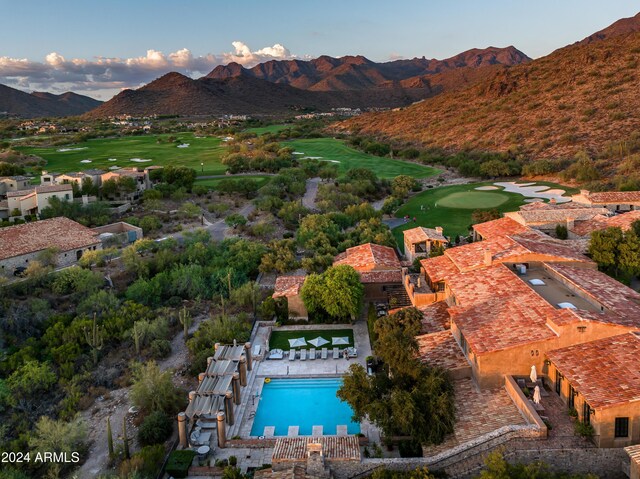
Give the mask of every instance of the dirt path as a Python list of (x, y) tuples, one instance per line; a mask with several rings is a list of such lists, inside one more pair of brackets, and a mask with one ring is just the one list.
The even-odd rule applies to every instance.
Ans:
[[(88, 438), (92, 444), (89, 450), (87, 460), (78, 471), (77, 476), (82, 479), (88, 479), (96, 477), (108, 469), (107, 417), (111, 417), (111, 427), (115, 445), (121, 443), (123, 417), (127, 416), (127, 433), (129, 438), (133, 438), (131, 446), (132, 452), (138, 449), (137, 438), (137, 428), (133, 423), (133, 417), (127, 414), (132, 404), (129, 397), (130, 388), (128, 387), (109, 392), (108, 398), (97, 400), (91, 408), (81, 414), (88, 426)], [(174, 370), (179, 371), (186, 366), (188, 358), (188, 350), (185, 343), (183, 332), (181, 331), (171, 341), (172, 354), (167, 358), (157, 362), (161, 370)], [(175, 374), (173, 380), (177, 387), (186, 388), (189, 377)], [(203, 315), (194, 318), (194, 322), (188, 333), (193, 334), (207, 315)]]
[(316, 206), (316, 199), (318, 191), (318, 187), (320, 182), (320, 178), (311, 178), (306, 180), (306, 190), (304, 195), (302, 199), (302, 203), (305, 208), (312, 210), (314, 210)]

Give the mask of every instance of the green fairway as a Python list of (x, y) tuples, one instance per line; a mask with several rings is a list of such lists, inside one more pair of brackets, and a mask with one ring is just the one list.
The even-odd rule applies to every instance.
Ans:
[(273, 124), (275, 125), (270, 125), (262, 127), (249, 128), (244, 131), (254, 133), (257, 135), (261, 135), (265, 133), (277, 133), (287, 128), (291, 128), (293, 126), (289, 124)]
[(438, 174), (439, 170), (426, 166), (410, 162), (394, 159), (374, 156), (348, 147), (343, 141), (331, 138), (310, 139), (294, 140), (282, 144), (292, 147), (297, 152), (305, 155), (294, 155), (301, 159), (305, 157), (313, 157), (339, 165), (339, 173), (344, 174), (348, 169), (359, 168), (367, 168), (372, 170), (381, 178), (393, 178), (399, 175), (407, 175), (417, 178), (425, 178)]
[[(426, 190), (409, 199), (404, 205), (397, 210), (395, 216), (401, 218), (407, 215), (411, 218), (409, 222), (393, 229), (393, 233), (401, 250), (403, 250), (403, 231), (418, 226), (431, 227), (442, 226), (445, 235), (453, 238), (457, 235), (466, 235), (472, 221), (471, 217), (474, 210), (481, 209), (496, 209), (502, 213), (516, 210), (525, 203), (525, 197), (520, 194), (503, 191), (500, 186), (498, 190), (484, 191), (475, 190), (483, 186), (493, 186), (493, 182), (483, 182), (464, 185), (448, 186)], [(540, 185), (563, 189), (568, 192), (564, 195), (573, 194), (574, 189), (547, 182), (534, 182)], [(411, 221), (415, 216), (416, 222)]]
[[(350, 343), (343, 345), (335, 345), (341, 349), (354, 345), (354, 337), (352, 329), (310, 330), (303, 330), (272, 331), (269, 341), (269, 350), (278, 349), (287, 350), (291, 349), (289, 339), (304, 338), (307, 342), (318, 337), (321, 337), (330, 342), (316, 349), (320, 349), (324, 347), (331, 349), (335, 346), (331, 343), (333, 337), (347, 337)], [(314, 347), (311, 343), (303, 347), (309, 348)], [(300, 347), (295, 348), (300, 350)]]
[(451, 193), (436, 202), (437, 207), (468, 209), (473, 210), (483, 208), (496, 208), (510, 199), (505, 194), (486, 191), (466, 191), (462, 192)]
[(206, 186), (213, 190), (216, 190), (217, 186), (220, 182), (224, 180), (243, 181), (249, 179), (257, 181), (260, 188), (268, 182), (271, 177), (266, 175), (239, 175), (237, 176), (227, 176), (220, 178), (197, 179), (195, 182), (195, 185), (201, 185)]
[[(115, 138), (92, 139), (78, 144), (50, 147), (26, 147), (16, 146), (15, 148), (25, 153), (39, 156), (47, 160), (46, 170), (62, 173), (96, 168), (107, 170), (111, 167), (144, 167), (154, 165), (164, 166), (169, 165), (190, 167), (196, 170), (199, 175), (209, 175), (224, 174), (226, 169), (219, 159), (225, 151), (224, 143), (217, 137), (195, 137), (193, 133), (182, 133), (170, 135), (150, 135)], [(180, 143), (168, 142), (169, 136), (174, 136)], [(188, 147), (179, 148), (178, 144), (188, 144)], [(150, 160), (152, 161), (131, 161), (132, 159)]]

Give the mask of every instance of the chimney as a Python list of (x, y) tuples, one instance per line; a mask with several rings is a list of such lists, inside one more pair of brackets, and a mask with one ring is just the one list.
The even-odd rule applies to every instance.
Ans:
[(437, 233), (442, 235), (443, 233), (443, 228), (439, 226), (437, 226), (436, 225), (435, 230)]
[(557, 203), (556, 198), (551, 198), (549, 202), (549, 204), (554, 205), (558, 204)]
[(575, 223), (575, 218), (571, 217), (567, 217), (566, 221), (566, 225), (567, 231), (571, 231), (574, 229)]
[(492, 262), (492, 255), (491, 251), (487, 250), (485, 250), (484, 253), (484, 264), (487, 266), (491, 266)]

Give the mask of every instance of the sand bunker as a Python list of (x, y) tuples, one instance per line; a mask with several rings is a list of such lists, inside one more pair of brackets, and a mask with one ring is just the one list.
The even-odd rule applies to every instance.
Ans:
[(86, 160), (81, 160), (80, 163), (92, 163), (92, 160), (84, 159)]
[(140, 163), (149, 162), (153, 161), (150, 159), (132, 158), (130, 161)]
[(191, 145), (187, 143), (183, 143), (185, 144), (181, 144), (176, 147), (178, 148), (187, 148)]
[(115, 166), (111, 166), (110, 165), (109, 170), (116, 170), (120, 169), (120, 167), (113, 165)]
[(62, 148), (57, 150), (58, 152), (62, 152), (77, 151), (89, 149), (86, 147), (79, 147), (77, 148)]
[(530, 203), (543, 202), (543, 199), (541, 198), (528, 198), (523, 201), (526, 203)]
[(302, 152), (294, 151), (293, 154), (296, 155), (303, 155), (306, 153)]
[(320, 156), (306, 156), (301, 159), (311, 159), (316, 160), (316, 159), (318, 160), (324, 158)]
[(521, 194), (523, 196), (530, 198), (554, 199), (558, 203), (563, 203), (570, 202), (572, 198), (563, 196), (566, 191), (559, 189), (551, 189), (547, 186), (541, 185), (536, 185), (536, 183), (530, 183), (518, 184), (514, 182), (498, 182), (494, 185), (503, 187), (504, 191)]
[(108, 161), (113, 162), (117, 161), (117, 159), (115, 158), (109, 158)]
[(474, 188), (476, 190), (483, 191), (498, 190), (499, 188), (495, 186), (482, 186)]

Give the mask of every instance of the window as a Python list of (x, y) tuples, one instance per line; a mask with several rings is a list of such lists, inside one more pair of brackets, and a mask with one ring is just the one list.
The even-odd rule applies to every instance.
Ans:
[(562, 386), (562, 377), (561, 373), (557, 370), (556, 369), (555, 380), (555, 387), (556, 393), (560, 395)]
[(461, 332), (460, 335), (460, 346), (466, 356), (468, 353), (468, 346), (465, 338), (463, 334)]
[(591, 408), (589, 404), (585, 401), (583, 404), (583, 415), (582, 422), (585, 424), (590, 424)]
[(629, 417), (620, 417), (615, 419), (615, 438), (625, 438), (629, 436)]
[(572, 385), (569, 385), (569, 389), (568, 404), (569, 408), (574, 409), (575, 407), (575, 391)]

